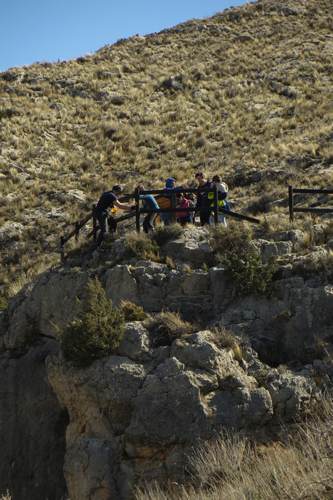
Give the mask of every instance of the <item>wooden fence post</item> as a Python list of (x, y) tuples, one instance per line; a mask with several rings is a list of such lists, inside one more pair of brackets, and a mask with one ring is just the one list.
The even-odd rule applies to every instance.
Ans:
[(218, 194), (217, 187), (218, 186), (214, 185), (214, 224), (217, 225), (218, 223)]
[(92, 209), (93, 227), (93, 240), (96, 241), (97, 237), (97, 223), (96, 219), (95, 212), (96, 205), (94, 204)]
[[(177, 200), (176, 199), (176, 193), (173, 191), (171, 194), (171, 208), (174, 209), (176, 208), (176, 204)], [(172, 212), (171, 215), (171, 219), (172, 223), (175, 223), (177, 220), (177, 214), (176, 212)]]
[(136, 220), (136, 230), (139, 234), (140, 232), (140, 203), (139, 192), (138, 187), (135, 191), (135, 202)]
[(289, 216), (291, 223), (294, 219), (294, 201), (293, 186), (290, 185), (288, 189), (289, 189)]

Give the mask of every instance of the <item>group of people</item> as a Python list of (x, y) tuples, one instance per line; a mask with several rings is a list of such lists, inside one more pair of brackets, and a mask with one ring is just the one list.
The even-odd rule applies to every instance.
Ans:
[[(210, 224), (214, 220), (213, 215), (215, 207), (215, 189), (217, 193), (217, 203), (218, 209), (229, 210), (227, 198), (228, 192), (228, 186), (221, 179), (219, 175), (214, 175), (212, 180), (207, 179), (202, 171), (195, 174), (195, 180), (199, 190), (195, 195), (191, 193), (182, 193), (186, 188), (183, 186), (177, 186), (175, 178), (171, 177), (166, 179), (162, 194), (155, 196), (151, 194), (144, 194), (145, 189), (143, 184), (139, 184), (136, 189), (140, 200), (141, 200), (143, 209), (148, 210), (164, 210), (173, 207), (178, 209), (176, 213), (171, 211), (161, 212), (147, 212), (143, 222), (143, 230), (147, 233), (153, 230), (156, 217), (159, 216), (164, 225), (168, 225), (176, 221), (182, 225), (190, 223), (194, 223), (196, 213), (200, 218), (200, 225)], [(108, 210), (111, 209), (111, 212), (118, 208), (127, 211), (131, 211), (135, 209), (135, 205), (120, 202), (118, 198), (122, 191), (121, 185), (114, 185), (111, 191), (104, 192), (101, 196), (94, 210), (94, 215), (98, 222), (100, 231), (97, 241), (99, 245), (103, 239), (106, 229), (107, 219), (111, 230), (116, 230), (116, 221), (112, 216), (108, 218)], [(226, 225), (225, 212), (218, 211), (218, 221)]]

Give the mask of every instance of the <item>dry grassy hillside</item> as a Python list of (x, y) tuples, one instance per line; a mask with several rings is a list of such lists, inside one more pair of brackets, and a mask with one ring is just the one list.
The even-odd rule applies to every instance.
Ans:
[(65, 222), (77, 218), (99, 194), (102, 189), (120, 181), (127, 184), (128, 191), (141, 179), (157, 186), (171, 173), (184, 183), (199, 168), (211, 173), (219, 171), (233, 188), (232, 197), (240, 208), (250, 207), (271, 212), (285, 210), (268, 202), (286, 197), (286, 186), (291, 179), (297, 184), (321, 186), (333, 183), (333, 0), (263, 0), (237, 8), (233, 8), (205, 20), (193, 20), (160, 33), (144, 37), (136, 36), (101, 49), (95, 54), (58, 64), (39, 63), (23, 68), (16, 68), (0, 74), (0, 157), (1, 291), (8, 293), (8, 284), (20, 282), (55, 260), (56, 244)]

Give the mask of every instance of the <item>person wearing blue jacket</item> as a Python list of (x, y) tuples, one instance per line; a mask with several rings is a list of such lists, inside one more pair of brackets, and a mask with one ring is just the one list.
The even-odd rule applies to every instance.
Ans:
[[(159, 209), (159, 206), (155, 199), (153, 195), (149, 194), (140, 195), (139, 193), (139, 199), (143, 201), (143, 208), (148, 209)], [(143, 221), (143, 229), (145, 233), (149, 233), (149, 232), (154, 230), (154, 221), (156, 217), (157, 213), (152, 212), (147, 214), (146, 215)], [(144, 191), (144, 186), (141, 184), (136, 187), (140, 194), (140, 192)]]

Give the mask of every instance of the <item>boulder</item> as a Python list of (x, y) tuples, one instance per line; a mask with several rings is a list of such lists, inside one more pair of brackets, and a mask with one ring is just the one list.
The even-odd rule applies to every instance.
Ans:
[(271, 396), (273, 405), (275, 418), (287, 422), (295, 421), (300, 419), (315, 401), (318, 394), (315, 383), (310, 377), (305, 377), (288, 372), (281, 374), (276, 370), (272, 370), (268, 376), (265, 385)]
[(108, 297), (112, 300), (115, 305), (119, 304), (121, 300), (127, 300), (131, 301), (135, 303), (140, 303), (138, 292), (138, 288), (137, 283), (134, 276), (131, 271), (130, 267), (127, 265), (117, 265), (106, 272), (105, 276), (106, 284), (106, 290)]
[(195, 267), (199, 267), (204, 264), (211, 265), (214, 261), (211, 245), (208, 242), (208, 233), (206, 228), (192, 227), (189, 229), (185, 229), (183, 235), (179, 238), (169, 242), (164, 245), (162, 250), (164, 254), (169, 256), (178, 261), (187, 262)]
[(266, 263), (275, 258), (280, 256), (287, 255), (291, 255), (293, 246), (290, 241), (282, 241), (272, 242), (260, 239), (255, 241), (255, 246), (259, 249), (263, 262)]
[(5, 347), (9, 349), (19, 348), (41, 335), (52, 336), (56, 337), (64, 326), (78, 315), (81, 310), (82, 302), (81, 300), (84, 296), (86, 285), (90, 275), (86, 272), (74, 268), (66, 271), (44, 273), (34, 284), (26, 287), (9, 303), (8, 314), (8, 319), (9, 327), (5, 336)]
[(122, 356), (126, 356), (132, 360), (139, 361), (149, 360), (149, 349), (150, 345), (149, 336), (148, 332), (141, 322), (137, 321), (126, 323), (126, 326), (123, 338), (118, 349), (118, 353)]

